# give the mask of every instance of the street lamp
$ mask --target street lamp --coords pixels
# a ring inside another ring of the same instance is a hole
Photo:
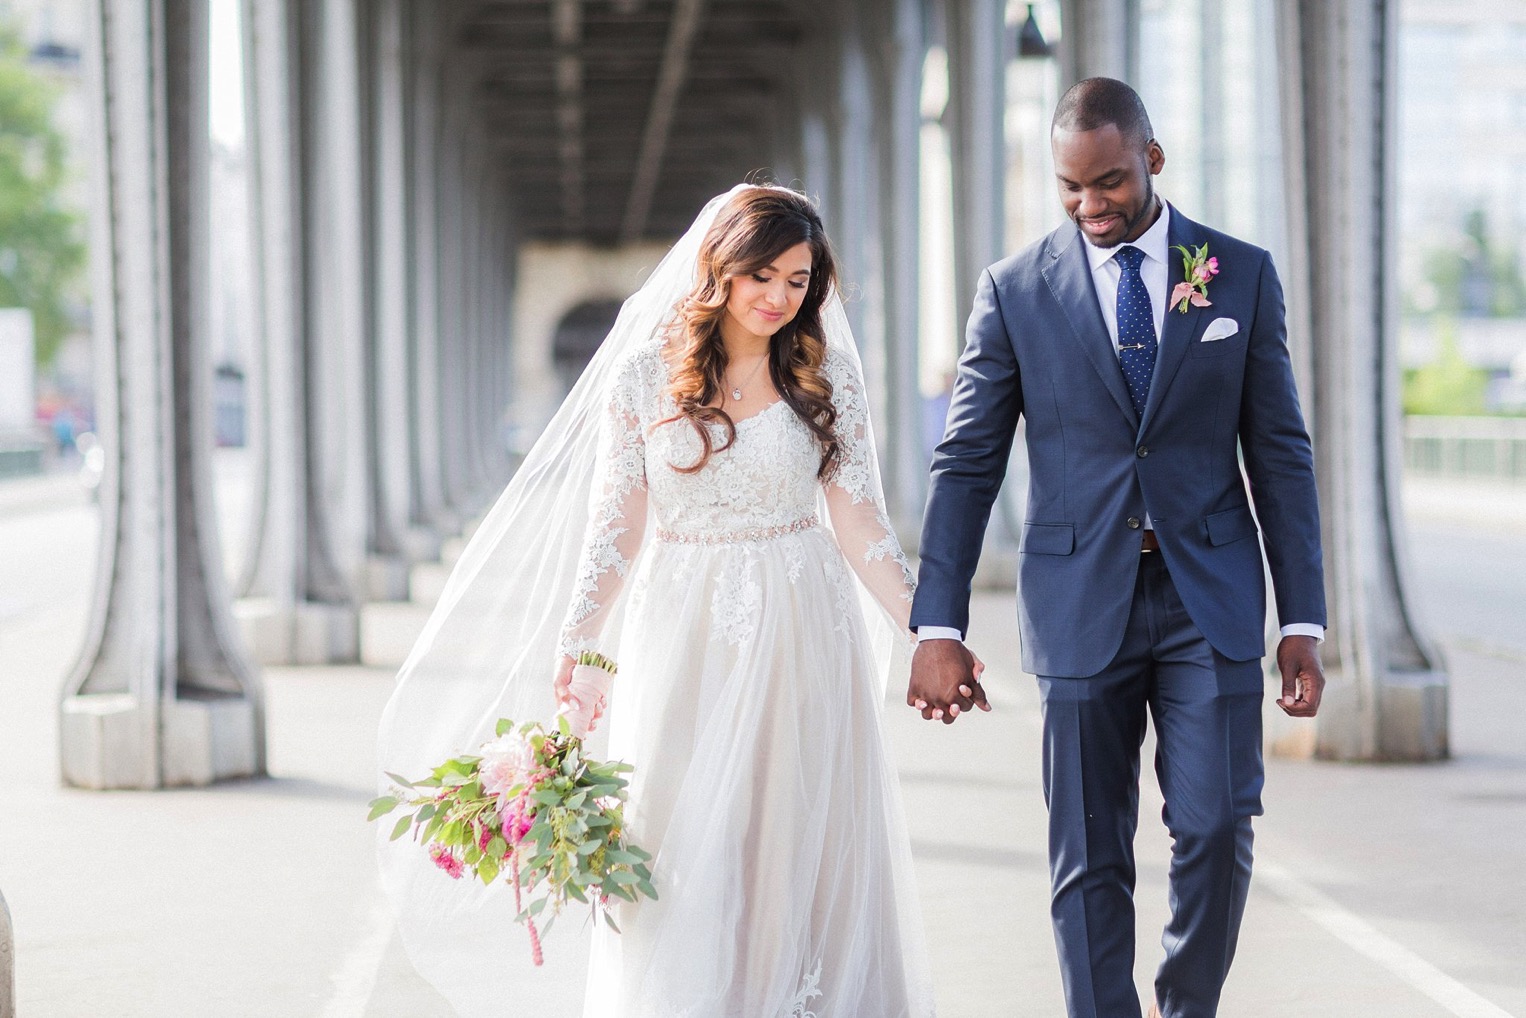
[[[1028,3],[1026,18],[1018,31],[1016,51],[1019,59],[1041,59],[1051,57],[1054,48],[1045,40],[1037,22],[1035,12],[1036,4]]]

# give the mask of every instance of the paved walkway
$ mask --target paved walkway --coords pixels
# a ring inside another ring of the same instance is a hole
[[[46,512],[19,511],[0,522],[0,663],[0,777],[7,794],[0,816],[0,882],[17,926],[20,1018],[302,1018],[430,1018],[451,1012],[406,962],[377,893],[363,808],[372,788],[372,732],[392,678],[388,671],[358,668],[268,670],[271,779],[160,793],[87,793],[57,787],[54,697],[83,629],[83,585],[93,558],[89,507],[79,504]],[[1526,676],[1526,656],[1495,626],[1450,644],[1455,760],[1443,765],[1371,767],[1273,760],[1257,845],[1257,879],[1223,1010],[1227,1018],[1496,1018],[1526,1015]],[[1016,672],[1009,597],[985,594],[977,599],[972,641],[988,662],[995,713],[936,727],[893,705],[886,718],[905,793],[940,1003],[945,1018],[1063,1014],[1047,914],[1044,815],[1039,785],[1036,696],[1030,679]],[[1166,844],[1152,778],[1146,778],[1140,837],[1140,984],[1147,988],[1164,914]],[[1495,527],[1494,564],[1512,577],[1500,588],[1520,605],[1526,589],[1526,539]],[[1437,575],[1422,585],[1424,596],[1451,599],[1468,585]],[[1438,570],[1474,544],[1468,537],[1454,554],[1430,545],[1435,531],[1417,528]],[[533,995],[504,1013],[563,1014],[533,1003]]]

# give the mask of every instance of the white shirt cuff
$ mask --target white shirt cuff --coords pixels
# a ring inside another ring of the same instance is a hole
[[[1295,623],[1282,626],[1280,632],[1281,637],[1296,636],[1310,636],[1315,638],[1320,642],[1324,642],[1325,636],[1325,627],[1321,625],[1308,623]]]
[[[918,643],[938,639],[949,639],[962,642],[962,634],[960,630],[952,627],[936,626],[928,626],[924,625],[917,628]]]

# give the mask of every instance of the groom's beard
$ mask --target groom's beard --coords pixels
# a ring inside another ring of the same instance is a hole
[[[1141,223],[1146,222],[1157,209],[1157,200],[1152,177],[1146,176],[1147,191],[1139,212],[1135,215],[1126,219],[1119,240],[1105,244],[1094,244],[1101,249],[1109,250],[1137,238],[1135,231]],[[1083,236],[1090,238],[1083,229]],[[1079,217],[1072,217],[1076,220],[1079,226]]]

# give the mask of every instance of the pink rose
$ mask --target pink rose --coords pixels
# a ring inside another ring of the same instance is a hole
[[[534,753],[528,742],[516,733],[510,732],[481,747],[481,759],[478,765],[478,779],[484,791],[489,795],[501,796],[515,786],[525,782],[527,776],[536,763]]]

